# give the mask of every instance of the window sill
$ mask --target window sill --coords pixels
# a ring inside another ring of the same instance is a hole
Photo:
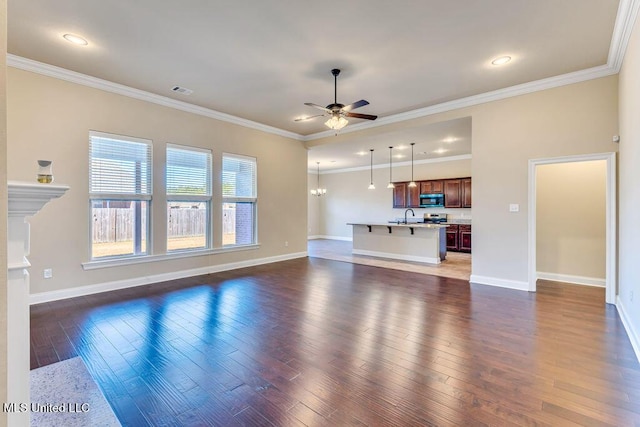
[[[252,244],[248,245],[227,246],[223,248],[219,248],[202,250],[184,251],[179,251],[158,255],[152,255],[113,259],[99,260],[90,261],[82,263],[83,270],[92,270],[105,268],[132,265],[163,261],[202,256],[241,251],[259,249],[261,244]]]

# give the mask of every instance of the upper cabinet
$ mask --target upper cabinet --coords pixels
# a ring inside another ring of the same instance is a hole
[[[419,182],[416,187],[409,187],[407,182],[394,182],[393,197],[393,208],[415,208],[420,207],[420,187]]]
[[[472,208],[471,199],[471,178],[461,178],[459,179],[454,179],[444,180],[445,208]]]
[[[408,194],[407,195],[407,202],[406,207],[409,208],[415,208],[420,207],[420,183],[415,183],[418,184],[414,187],[410,187],[407,185]]]
[[[406,208],[407,192],[407,188],[408,182],[395,182],[393,190],[393,208]]]
[[[462,207],[465,208],[471,208],[472,206],[472,199],[471,182],[471,178],[465,178],[463,179],[462,180]]]
[[[412,188],[408,186],[409,182],[398,182],[394,183],[393,196],[393,208],[416,208],[420,207],[420,194],[444,194],[444,208],[471,208],[472,197],[471,196],[471,178],[457,178],[452,179],[421,181],[417,182],[417,186]]]
[[[439,194],[443,193],[443,180],[431,180],[429,181],[422,181],[418,184],[420,184],[420,194]]]
[[[444,181],[444,202],[445,208],[462,208],[462,179],[450,179]]]

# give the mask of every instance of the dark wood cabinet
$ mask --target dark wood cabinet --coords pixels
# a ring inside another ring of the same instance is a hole
[[[446,230],[446,245],[448,251],[463,252],[471,253],[471,224],[449,224]]]
[[[453,179],[418,181],[416,187],[410,188],[407,182],[398,182],[394,183],[393,196],[393,208],[420,208],[420,194],[444,194],[444,208],[471,208],[472,201],[471,188],[471,178],[457,178]]]
[[[466,252],[471,253],[471,225],[468,225],[459,225],[459,238],[458,242],[459,244],[459,252]]]
[[[407,184],[407,200],[406,207],[409,208],[416,208],[420,207],[420,197],[419,199],[420,191],[420,186],[419,184],[414,187],[409,187]]]
[[[444,181],[444,208],[462,208],[462,179],[451,179]]]
[[[393,208],[405,208],[407,201],[407,188],[408,182],[394,182],[393,197]]]
[[[454,224],[450,224],[446,230],[446,246],[448,251],[459,251],[459,226]]]
[[[470,208],[472,207],[471,186],[471,178],[464,178],[466,179],[462,179],[462,188],[461,186],[462,192],[462,207],[465,208]]]
[[[409,187],[408,182],[394,182],[393,197],[393,208],[416,208],[420,207],[420,186],[418,185],[415,187]]]
[[[461,178],[459,179],[454,179],[444,180],[444,198],[445,208],[471,208],[472,199],[471,186],[471,178]]]
[[[443,180],[432,180],[428,181],[420,181],[420,194],[438,194],[443,193]]]

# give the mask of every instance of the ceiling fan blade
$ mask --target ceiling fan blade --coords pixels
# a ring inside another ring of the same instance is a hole
[[[316,104],[310,103],[305,103],[305,105],[319,109],[324,111],[327,112],[331,113],[332,112],[331,110],[327,108]]]
[[[294,119],[295,122],[306,121],[317,117],[321,117],[325,115],[322,114],[318,114],[320,115],[316,115],[304,117]]]
[[[352,113],[346,112],[348,113],[343,114],[348,117],[352,117],[357,118],[371,120],[376,120],[378,116],[374,115],[364,114],[356,113]]]
[[[369,104],[369,102],[363,99],[363,100],[358,101],[344,107],[342,109],[343,112],[348,112],[354,109],[356,109],[365,106]]]

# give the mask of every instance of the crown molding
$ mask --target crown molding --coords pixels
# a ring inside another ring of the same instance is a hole
[[[341,130],[339,134],[344,134],[387,125],[463,108],[590,80],[617,74],[620,70],[631,34],[640,8],[640,0],[620,0],[610,46],[607,64],[591,68],[505,88],[380,118],[375,121],[351,125]],[[122,95],[222,121],[304,142],[335,136],[335,131],[328,130],[308,135],[302,135],[185,102],[154,94],[65,69],[7,53],[7,65],[16,68]]]
[[[612,67],[617,74],[620,71],[635,22],[640,9],[640,0],[620,0],[609,52],[608,61],[608,65]]]
[[[439,163],[462,160],[468,160],[472,159],[472,154],[464,154],[462,155],[417,160],[413,161],[414,165]],[[366,166],[361,166],[349,168],[336,169],[321,171],[320,175],[324,175],[341,173],[363,171],[369,171],[372,166],[368,165]],[[393,162],[393,168],[412,165],[410,159],[409,161],[399,162]],[[388,163],[383,164],[373,165],[372,169],[383,169],[389,167]],[[315,170],[308,169],[308,173],[317,174]]]
[[[344,134],[391,124],[476,105],[563,86],[617,74],[621,68],[632,31],[640,9],[640,0],[620,0],[610,46],[607,64],[591,68],[505,88],[410,111],[380,118],[375,121],[367,123],[360,123],[346,127],[339,132]],[[328,130],[301,137],[304,142],[325,138],[335,135],[334,131]]]
[[[477,105],[544,90],[608,76],[618,73],[615,69],[607,64],[587,69],[552,77],[480,94],[406,112],[380,118],[375,121],[367,123],[360,123],[343,128],[340,132],[341,134],[359,131],[409,120]],[[329,130],[302,137],[306,142],[336,135],[334,131]]]
[[[224,113],[185,102],[158,95],[76,72],[11,54],[7,54],[7,66],[43,75],[109,92],[171,108],[230,123],[252,129],[301,141],[302,135]]]

